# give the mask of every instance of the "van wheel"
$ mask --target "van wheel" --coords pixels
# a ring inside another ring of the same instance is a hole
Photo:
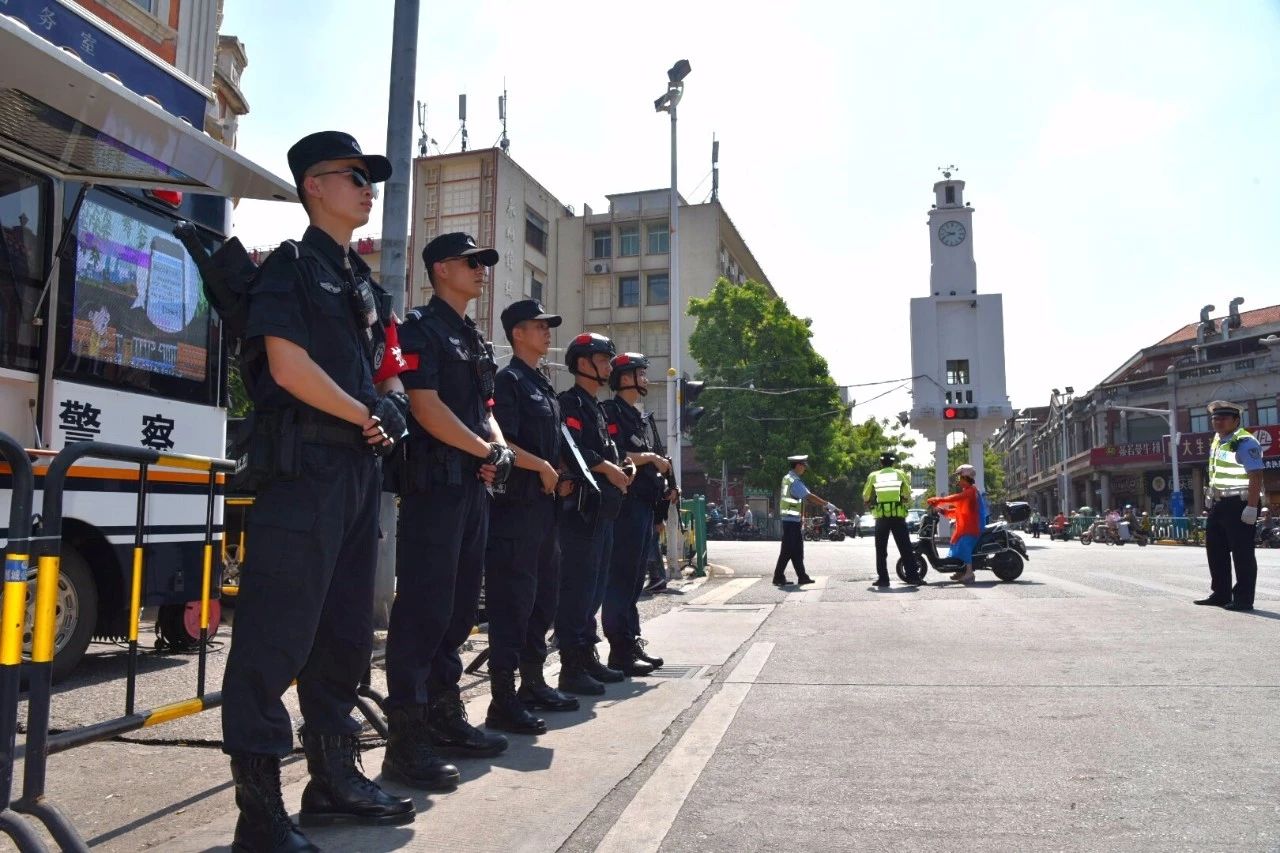
[[[52,668],[52,680],[57,683],[71,673],[83,657],[96,628],[98,593],[86,560],[72,545],[64,542],[61,549],[60,569],[55,606],[54,657]],[[23,661],[30,662],[34,635],[37,566],[33,564],[28,571],[26,602],[26,620],[23,636]]]

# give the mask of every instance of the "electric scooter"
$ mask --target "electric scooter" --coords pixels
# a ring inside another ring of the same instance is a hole
[[[1011,582],[1020,576],[1023,571],[1025,561],[1030,559],[1021,536],[1007,529],[1006,522],[997,522],[986,526],[975,548],[972,564],[975,571],[990,570],[1002,581]],[[919,572],[919,576],[922,580],[930,568],[936,571],[952,573],[963,570],[964,564],[960,559],[940,556],[935,538],[940,516],[936,510],[930,508],[922,520],[918,533],[918,537],[912,548]],[[900,557],[896,565],[896,573],[901,580],[906,581],[905,561]]]

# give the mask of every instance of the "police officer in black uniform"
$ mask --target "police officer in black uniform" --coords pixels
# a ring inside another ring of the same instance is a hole
[[[537,366],[551,346],[551,329],[561,325],[562,317],[546,313],[541,303],[531,299],[514,302],[501,313],[502,325],[514,352],[509,364],[497,373],[494,415],[516,458],[515,468],[504,488],[495,494],[485,561],[486,608],[489,621],[490,655],[488,663],[493,695],[486,719],[487,728],[535,735],[546,731],[546,724],[529,710],[576,711],[579,701],[548,686],[542,673],[547,655],[546,636],[554,618],[558,593],[559,559],[556,519],[557,492],[562,486],[560,477],[562,441],[560,411],[554,388]],[[517,666],[522,680],[518,696],[514,684]]]
[[[483,575],[491,499],[489,487],[504,485],[514,459],[491,412],[496,367],[491,347],[465,312],[468,303],[482,292],[486,268],[498,263],[497,251],[477,246],[472,236],[449,232],[433,239],[422,253],[434,294],[427,305],[410,311],[399,331],[401,347],[410,369],[400,376],[408,393],[413,417],[399,474],[401,502],[397,549],[397,586],[387,641],[388,710],[389,738],[383,766],[384,776],[417,787],[442,790],[457,782],[457,769],[442,762],[435,752],[464,757],[489,757],[501,753],[508,745],[504,737],[487,733],[469,724],[458,687],[463,670],[458,650],[473,628]]]
[[[413,802],[389,796],[356,768],[358,724],[349,716],[371,653],[374,576],[377,558],[380,453],[389,450],[404,433],[404,401],[377,393],[373,384],[379,293],[368,279],[369,269],[348,247],[353,230],[368,222],[374,184],[391,176],[386,157],[364,155],[351,135],[332,131],[309,135],[289,149],[288,161],[311,224],[301,241],[287,243],[269,257],[252,288],[246,327],[247,344],[257,353],[246,380],[255,408],[248,468],[260,481],[247,526],[247,541],[255,555],[253,569],[243,575],[223,689],[223,749],[230,754],[239,814],[233,848],[246,851],[316,851],[291,821],[280,797],[280,758],[292,750],[292,722],[280,698],[294,679],[305,724],[302,739],[311,778],[303,794],[300,818],[303,826],[346,821],[394,825],[414,820]],[[400,388],[399,380],[390,379],[383,390]]]
[[[560,512],[561,567],[559,600],[555,622],[555,632],[562,663],[558,686],[561,691],[581,695],[602,695],[605,683],[621,682],[626,675],[601,663],[596,646],[599,641],[595,616],[603,601],[612,545],[613,525],[632,477],[620,465],[618,449],[608,434],[605,416],[595,395],[608,381],[615,347],[609,339],[596,333],[582,333],[566,347],[565,364],[575,377],[575,386],[559,395],[562,417],[587,467],[592,471],[599,490],[580,484],[571,500],[565,500]]]
[[[620,513],[615,522],[607,585],[602,612],[602,627],[610,645],[608,666],[631,676],[647,675],[664,664],[662,659],[645,654],[637,605],[644,583],[647,563],[653,542],[655,508],[674,496],[667,488],[666,475],[670,470],[670,462],[663,456],[652,414],[643,412],[636,405],[648,392],[648,359],[641,353],[622,353],[612,359],[609,385],[616,397],[603,403],[609,434],[620,450],[636,467],[636,475],[625,496]]]

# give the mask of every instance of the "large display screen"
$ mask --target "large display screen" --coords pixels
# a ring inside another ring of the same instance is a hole
[[[83,203],[76,222],[76,247],[70,355],[133,371],[200,382],[208,378],[211,323],[195,263],[166,228],[173,224],[146,214],[128,204],[108,205],[90,195]]]

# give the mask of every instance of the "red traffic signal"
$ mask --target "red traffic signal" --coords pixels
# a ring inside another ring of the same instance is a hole
[[[969,420],[978,418],[978,412],[976,407],[946,407],[943,411],[944,420]]]

